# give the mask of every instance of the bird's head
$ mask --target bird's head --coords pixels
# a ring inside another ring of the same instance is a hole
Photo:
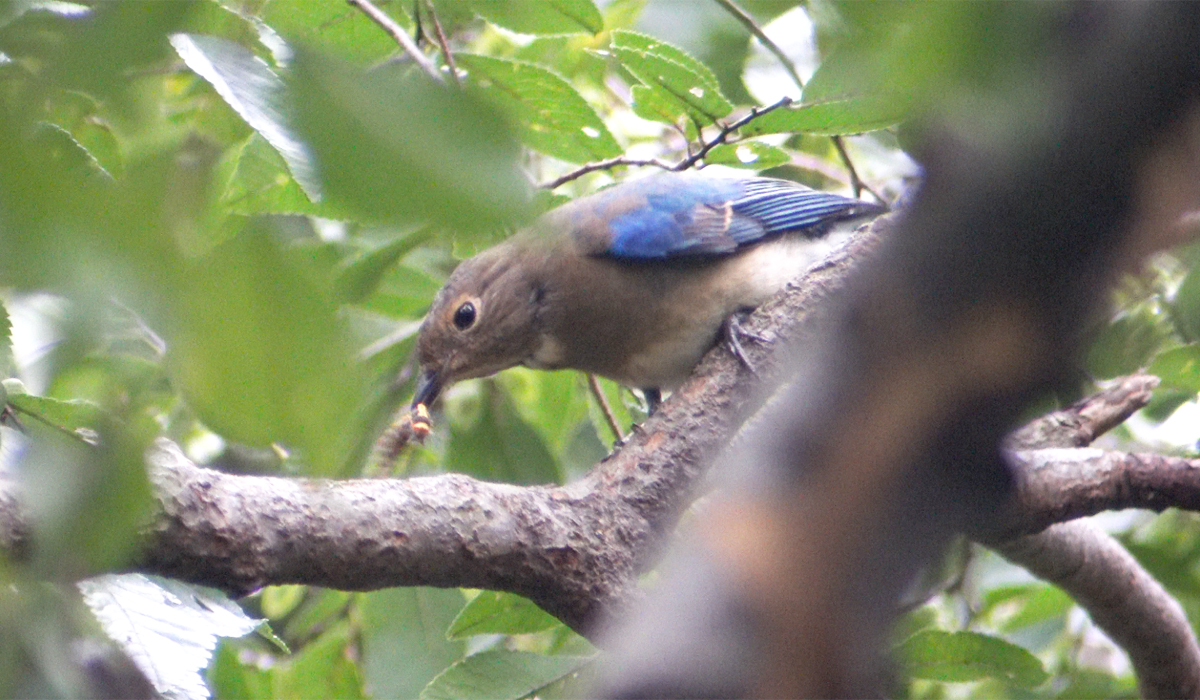
[[[438,294],[420,328],[417,346],[420,374],[413,405],[430,405],[445,387],[459,380],[490,375],[523,362],[533,354],[538,341],[537,318],[543,290],[537,279],[536,253],[510,240],[462,262],[455,270]]]

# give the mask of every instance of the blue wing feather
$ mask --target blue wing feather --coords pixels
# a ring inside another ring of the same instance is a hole
[[[834,222],[881,212],[884,207],[828,193],[813,190],[791,182],[766,178],[744,179],[713,178],[694,174],[664,174],[619,185],[572,203],[575,237],[588,252],[626,259],[659,259],[698,256],[719,256],[790,231],[811,237],[821,237]]]

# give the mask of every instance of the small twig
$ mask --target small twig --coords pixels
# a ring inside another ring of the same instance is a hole
[[[432,22],[436,39],[446,65],[449,69],[451,77],[455,84],[461,87],[462,83],[457,70],[452,53],[449,48],[447,39],[433,4],[432,0],[425,0],[426,9],[429,17]]]
[[[752,108],[749,113],[734,122],[722,125],[718,134],[702,144],[699,149],[670,169],[677,171],[683,171],[690,167],[703,158],[715,147],[726,143],[729,136],[755,119],[766,114],[794,103],[791,97],[783,97],[779,101],[762,108]]]
[[[642,160],[619,157],[587,164],[550,182],[540,185],[541,189],[553,189],[591,172],[610,169],[620,166],[636,166],[640,167],[651,166],[674,171],[683,171],[693,166],[718,145],[726,143],[729,135],[759,117],[775,110],[792,104],[793,100],[787,96],[775,103],[761,108],[753,108],[744,116],[736,121],[726,125],[722,125],[719,133],[681,161],[673,165],[654,159]]]
[[[774,54],[793,80],[799,90],[803,90],[805,84],[798,74],[794,65],[778,45],[769,38],[755,20],[739,6],[731,0],[715,0],[718,4],[738,20],[769,51]]]
[[[647,167],[652,166],[667,170],[673,170],[675,166],[653,159],[631,159],[622,157],[613,158],[584,165],[577,169],[560,177],[538,186],[542,189],[551,190],[591,172],[610,169],[621,166]]]
[[[598,381],[597,376],[591,373],[586,374],[589,387],[611,431],[618,442],[624,442],[625,436]]]
[[[368,0],[346,0],[349,5],[358,9],[387,32],[417,64],[426,73],[437,82],[444,83],[444,79],[432,61],[425,55],[408,35],[403,28]]]
[[[880,202],[886,203],[882,197],[862,181],[857,172],[846,150],[841,136],[832,136],[831,139],[836,148],[843,163],[847,169],[855,197],[859,197],[862,191],[867,191]]]

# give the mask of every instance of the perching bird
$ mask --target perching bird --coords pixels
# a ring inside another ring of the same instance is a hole
[[[413,408],[429,406],[444,388],[457,380],[490,375],[518,364],[541,369],[573,368],[607,377],[628,386],[643,389],[652,408],[657,402],[659,390],[678,387],[720,335],[732,314],[758,306],[827,252],[829,246],[814,245],[838,222],[880,214],[884,206],[817,191],[784,180],[715,178],[695,173],[668,173],[630,181],[575,200],[543,215],[530,228],[459,264],[437,296],[420,329],[417,349],[420,372]]]

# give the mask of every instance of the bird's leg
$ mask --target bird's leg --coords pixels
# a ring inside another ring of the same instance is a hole
[[[647,405],[647,416],[653,415],[656,412],[662,401],[660,389],[651,387],[652,388],[642,388],[641,390]]]
[[[741,324],[754,309],[744,308],[735,312],[726,319],[722,327],[726,345],[731,353],[753,374],[757,375],[757,371],[745,353],[741,343],[742,338],[756,341],[760,343],[769,343],[770,339],[764,336],[747,330]]]

